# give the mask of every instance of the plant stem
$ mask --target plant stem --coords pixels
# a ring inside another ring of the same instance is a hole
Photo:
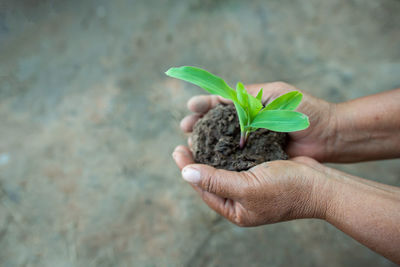
[[[249,134],[249,132],[247,131],[243,132],[241,132],[240,142],[239,145],[240,149],[243,149],[246,144]]]

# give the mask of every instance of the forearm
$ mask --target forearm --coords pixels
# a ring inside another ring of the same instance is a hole
[[[335,175],[329,179],[321,196],[327,201],[325,218],[328,222],[366,246],[400,265],[400,189],[396,187],[381,184],[347,175]]]
[[[383,159],[400,157],[400,89],[396,89],[378,94],[365,97],[336,105],[336,116],[335,139],[332,143],[334,154],[332,158],[337,162],[353,162],[369,160]]]

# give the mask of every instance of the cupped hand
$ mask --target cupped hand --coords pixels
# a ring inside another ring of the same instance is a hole
[[[326,203],[319,195],[327,179],[324,171],[325,167],[314,160],[306,157],[299,157],[291,160],[267,162],[254,167],[247,171],[239,172],[228,171],[201,164],[194,164],[191,151],[186,146],[178,146],[173,153],[173,157],[176,163],[181,170],[183,178],[191,184],[208,206],[232,222],[240,226],[254,226],[301,218],[324,218]]]
[[[305,156],[311,157],[321,162],[328,161],[336,161],[333,157],[335,139],[336,135],[336,105],[314,97],[306,93],[302,92],[304,96],[302,101],[297,110],[307,115],[310,120],[310,127],[302,131],[289,133],[290,139],[286,150],[290,157]],[[190,133],[196,121],[200,118],[210,109],[221,103],[229,104],[230,101],[221,97],[213,95],[200,95],[192,98],[188,101],[188,109],[195,113],[185,117],[181,122],[181,129],[185,132]],[[281,82],[272,82],[274,83],[254,84],[245,86],[248,92],[255,96],[262,87],[263,89],[263,95],[262,102],[266,104],[283,94],[297,89],[291,85]],[[189,138],[189,146],[191,145]]]

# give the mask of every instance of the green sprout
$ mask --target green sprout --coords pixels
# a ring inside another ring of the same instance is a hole
[[[202,88],[212,94],[217,95],[232,100],[237,112],[239,120],[241,132],[241,136],[239,144],[240,148],[244,147],[250,133],[253,132],[259,128],[263,128],[278,132],[291,132],[303,130],[309,127],[309,121],[307,115],[294,111],[300,103],[303,95],[298,91],[292,91],[278,97],[264,107],[262,101],[263,89],[261,88],[256,97],[253,96],[247,92],[242,83],[238,82],[235,90],[228,86],[224,80],[202,69],[189,66],[183,66],[176,68],[170,68],[165,75],[192,83]]]

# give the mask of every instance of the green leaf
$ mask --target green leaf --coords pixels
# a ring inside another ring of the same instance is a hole
[[[256,116],[263,107],[263,106],[260,100],[253,96],[248,93],[242,83],[238,82],[236,92],[237,90],[237,95],[239,103],[242,107],[247,113],[247,118],[249,119],[248,123],[250,123],[252,119]]]
[[[239,121],[241,132],[244,132],[246,123],[248,119],[246,112],[237,101],[234,101],[234,104],[238,115]]]
[[[236,88],[236,92],[238,101],[241,106],[246,110],[248,106],[248,96],[246,91],[242,83],[238,82]]]
[[[299,112],[286,110],[266,110],[259,113],[254,119],[250,125],[250,127],[260,128],[264,128],[278,132],[289,132],[298,131],[306,129],[309,125],[309,121],[307,116]]]
[[[212,74],[202,69],[194,67],[188,66],[184,66],[182,67],[174,68],[170,68],[166,73],[168,76],[186,81],[194,84],[202,88],[210,93],[215,95],[219,95],[225,98],[230,99],[236,101],[236,92],[226,84],[224,80],[219,77]]]
[[[285,94],[275,99],[264,108],[263,110],[295,110],[301,102],[303,94],[298,91],[292,91],[290,92]]]
[[[263,107],[263,106],[260,100],[253,96],[249,94],[248,95],[249,110],[250,120],[253,120]]]
[[[256,97],[261,103],[262,100],[263,92],[263,88],[261,88]]]

